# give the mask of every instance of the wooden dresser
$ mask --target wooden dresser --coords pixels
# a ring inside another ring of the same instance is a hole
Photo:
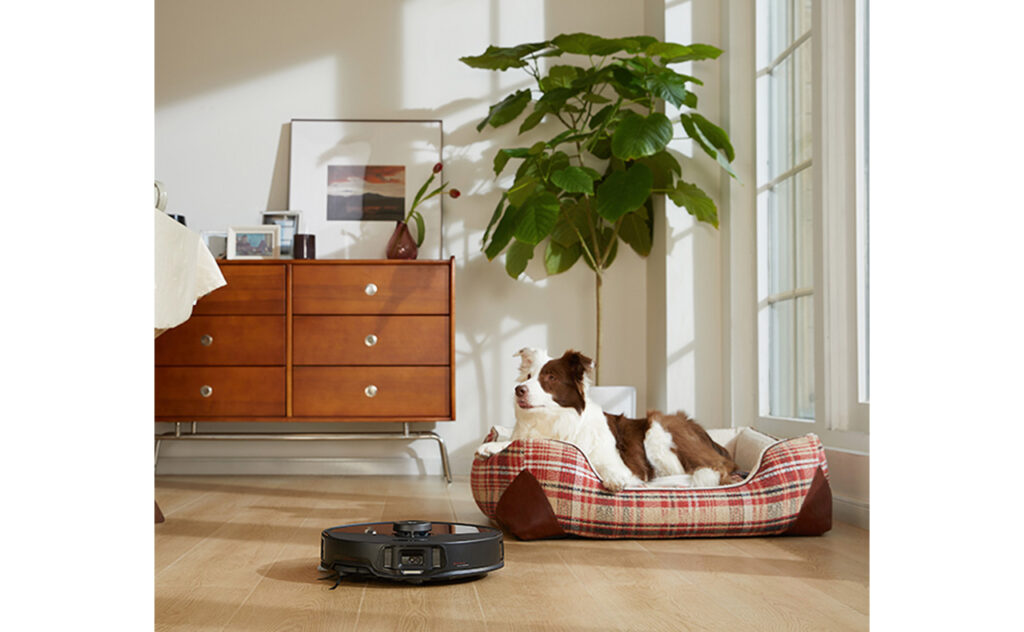
[[[155,421],[184,422],[230,421],[421,422],[454,420],[454,259],[438,261],[272,260],[236,260],[219,262],[228,284],[199,300],[190,319],[155,340]],[[447,460],[443,444],[435,434],[411,436],[406,425],[404,438],[435,438],[440,442],[447,471]],[[174,436],[158,435],[158,439],[190,437],[177,431]]]

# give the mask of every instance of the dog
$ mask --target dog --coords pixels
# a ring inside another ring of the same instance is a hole
[[[594,361],[577,351],[570,350],[554,360],[543,350],[528,348],[519,350],[520,368],[514,393],[516,423],[509,441],[488,442],[479,447],[476,454],[485,457],[495,454],[517,439],[553,439],[572,443],[586,455],[605,488],[613,492],[643,485],[712,487],[736,481],[737,466],[723,447],[715,443],[701,426],[681,412],[671,415],[649,410],[645,419],[631,419],[621,415],[606,414],[588,395]]]

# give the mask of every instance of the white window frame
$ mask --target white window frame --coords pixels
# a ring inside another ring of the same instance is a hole
[[[727,184],[728,221],[722,223],[726,241],[725,262],[730,285],[727,300],[731,323],[729,334],[729,376],[732,387],[729,403],[733,426],[754,425],[775,436],[794,436],[815,431],[829,447],[867,453],[868,449],[869,405],[864,399],[867,356],[865,343],[866,283],[858,275],[867,236],[865,194],[857,136],[864,133],[856,121],[863,116],[858,78],[862,21],[858,12],[859,0],[813,0],[812,61],[814,141],[812,159],[814,202],[815,420],[799,420],[766,416],[761,395],[763,382],[759,350],[757,290],[758,258],[757,206],[755,81],[756,3],[723,3],[725,50],[729,53],[724,101],[725,117],[736,148],[746,147],[746,155],[734,165],[740,178]]]

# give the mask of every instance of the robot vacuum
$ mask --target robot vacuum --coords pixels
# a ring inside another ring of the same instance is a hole
[[[503,567],[503,543],[501,531],[491,527],[460,523],[403,520],[395,522],[362,523],[331,527],[322,532],[319,570],[337,573],[322,579],[337,579],[334,588],[346,577],[379,579],[413,583],[444,581],[480,577]]]

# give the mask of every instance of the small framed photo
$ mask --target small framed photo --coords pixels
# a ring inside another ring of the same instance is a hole
[[[227,231],[213,231],[205,230],[200,233],[203,242],[210,251],[215,259],[223,259],[226,257],[227,245]]]
[[[293,252],[294,235],[299,232],[299,227],[301,211],[265,211],[261,212],[262,219],[261,223],[264,225],[276,225],[280,227],[280,254],[283,256],[291,256]]]
[[[251,227],[230,227],[227,232],[227,259],[274,259],[280,257],[280,241],[281,227],[277,225],[267,225]]]

